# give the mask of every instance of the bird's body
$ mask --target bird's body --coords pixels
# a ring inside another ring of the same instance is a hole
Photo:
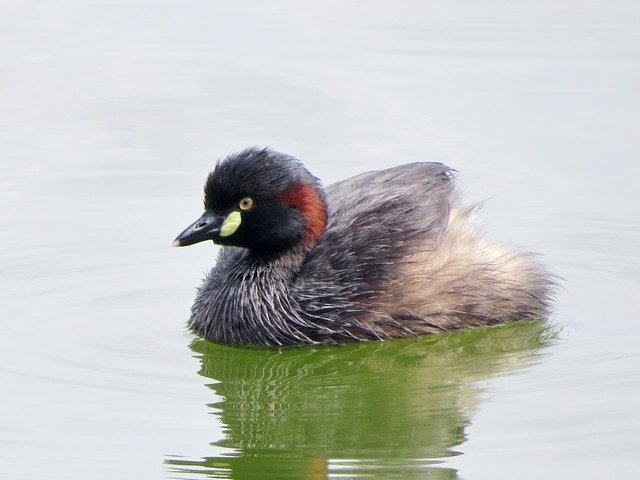
[[[529,254],[516,252],[483,239],[471,223],[472,209],[460,208],[449,167],[436,163],[415,163],[363,174],[327,187],[326,194],[312,175],[294,158],[267,150],[250,149],[223,160],[209,176],[205,190],[205,214],[175,240],[181,246],[209,238],[223,245],[217,263],[198,292],[189,323],[194,332],[217,343],[274,345],[331,343],[394,338],[441,332],[469,326],[488,325],[547,316],[553,283],[546,272]]]

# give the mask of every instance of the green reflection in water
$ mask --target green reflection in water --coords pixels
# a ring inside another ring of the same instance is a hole
[[[295,479],[357,478],[457,479],[457,471],[436,465],[444,458],[458,454],[454,448],[465,441],[465,427],[470,424],[481,380],[522,369],[539,358],[543,347],[549,344],[553,336],[541,322],[521,322],[505,326],[469,329],[415,339],[314,348],[259,349],[224,347],[197,339],[191,346],[201,360],[201,375],[215,381],[210,387],[223,400],[210,406],[223,425],[225,437],[213,444],[228,449],[228,454],[200,459],[169,457],[165,460],[176,478]]]

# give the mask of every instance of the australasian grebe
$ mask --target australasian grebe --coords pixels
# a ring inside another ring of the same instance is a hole
[[[199,335],[217,343],[277,345],[329,343],[396,338],[439,332],[468,327],[547,317],[554,283],[547,271],[527,253],[517,252],[484,239],[470,222],[474,209],[461,207],[454,189],[451,169],[439,163],[414,163],[362,174],[327,187],[326,194],[319,181],[296,158],[267,149],[251,148],[221,160],[207,178],[205,187],[204,214],[176,238],[174,246],[186,246],[209,239],[221,246],[217,263],[198,291],[188,325]]]

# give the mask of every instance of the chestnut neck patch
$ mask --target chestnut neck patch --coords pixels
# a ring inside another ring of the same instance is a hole
[[[285,189],[276,196],[276,199],[293,207],[302,213],[307,223],[307,228],[303,240],[305,244],[315,244],[320,236],[324,232],[327,221],[327,209],[324,201],[314,185],[310,184],[297,184]]]

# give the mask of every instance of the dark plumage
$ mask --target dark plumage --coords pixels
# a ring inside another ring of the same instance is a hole
[[[300,162],[290,156],[264,149],[251,148],[220,161],[205,184],[205,214],[178,237],[173,245],[182,246],[209,239],[222,246],[217,262],[197,294],[189,324],[197,334],[218,343],[278,345],[326,343],[384,339],[440,332],[469,326],[488,325],[547,316],[553,284],[547,271],[528,254],[516,252],[483,239],[471,224],[472,209],[461,209],[454,191],[451,170],[440,163],[415,163],[360,175],[327,187],[326,195],[319,182]]]

